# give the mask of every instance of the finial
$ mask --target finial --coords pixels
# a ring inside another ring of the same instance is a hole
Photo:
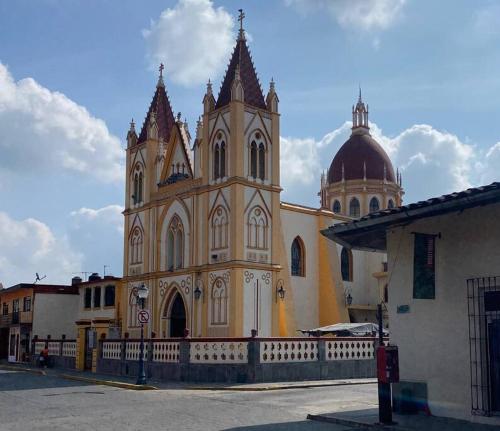
[[[346,180],[345,179],[345,175],[344,164],[342,161],[342,181]]]
[[[157,87],[164,87],[163,76],[164,64],[162,63],[160,63],[159,70],[159,76],[158,80]]]
[[[273,78],[272,76],[270,83],[270,90],[273,90],[274,92],[275,88],[275,83]]]
[[[240,22],[239,37],[238,39],[241,40],[245,40],[243,25],[243,19],[245,18],[245,14],[243,11],[243,9],[239,9],[239,13],[238,20]]]
[[[133,117],[130,123],[130,132],[135,132],[135,123]]]
[[[181,112],[178,112],[177,117],[177,122],[181,122]]]
[[[209,79],[207,85],[207,94],[212,94],[212,84],[210,78]]]
[[[359,88],[359,95],[358,102],[362,102],[362,97],[361,88],[360,84],[358,84]]]
[[[366,180],[366,161],[364,161],[364,167],[363,165],[364,175],[364,180]]]

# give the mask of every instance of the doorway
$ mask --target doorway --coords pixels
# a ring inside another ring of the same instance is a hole
[[[170,315],[170,322],[169,337],[183,337],[186,326],[186,312],[183,299],[182,299],[181,295],[177,292],[174,297],[171,308]]]
[[[87,370],[91,370],[92,368],[92,355],[94,347],[95,332],[94,331],[91,327],[87,327],[86,329],[85,327],[85,341],[84,364],[84,369]]]

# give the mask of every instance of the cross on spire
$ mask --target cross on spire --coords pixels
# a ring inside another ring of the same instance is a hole
[[[160,63],[159,70],[160,75],[159,75],[161,79],[162,75],[164,68],[164,64],[162,63]]]
[[[239,9],[239,13],[238,20],[240,23],[239,35],[238,39],[241,40],[245,40],[245,38],[243,26],[243,19],[245,18],[245,14],[243,11],[243,9]]]
[[[240,31],[244,30],[243,29],[243,20],[245,17],[245,12],[244,14],[243,9],[239,9],[239,15],[238,19],[240,23]]]

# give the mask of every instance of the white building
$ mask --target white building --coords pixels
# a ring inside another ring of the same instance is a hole
[[[500,425],[500,308],[500,277],[495,277],[500,271],[500,182],[487,186],[468,190],[366,216],[357,221],[334,226],[324,231],[324,235],[345,246],[360,250],[388,251],[389,298],[388,305],[391,334],[391,343],[399,346],[400,372],[401,382],[393,387],[396,404],[402,400],[401,395],[416,401],[420,407],[427,405],[432,414]]]

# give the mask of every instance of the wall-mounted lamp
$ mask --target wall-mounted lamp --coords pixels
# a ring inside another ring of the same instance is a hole
[[[198,287],[200,286],[196,286],[195,291],[194,289],[194,294],[195,300],[199,300],[202,294],[202,290]]]
[[[345,298],[345,301],[347,306],[351,306],[352,302],[353,299],[351,294],[349,293],[348,293]]]
[[[277,293],[277,299],[278,297],[282,300],[284,300],[286,291],[285,290],[281,284],[278,288],[277,286],[276,295]]]

